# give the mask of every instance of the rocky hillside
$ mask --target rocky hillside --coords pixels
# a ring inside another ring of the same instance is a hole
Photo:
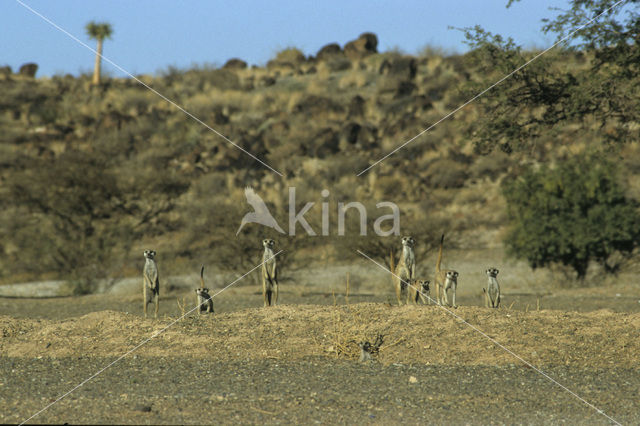
[[[5,282],[42,278],[114,277],[137,274],[143,248],[154,247],[172,273],[195,270],[202,262],[230,270],[250,268],[260,256],[260,239],[273,236],[286,251],[282,262],[297,267],[314,260],[347,261],[358,247],[368,247],[381,261],[398,241],[373,235],[373,221],[390,211],[376,208],[376,202],[394,201],[401,209],[401,233],[416,236],[421,254],[433,248],[441,232],[447,232],[451,246],[479,248],[500,245],[506,209],[499,182],[517,176],[523,165],[551,162],[587,148],[594,140],[581,137],[581,125],[570,121],[536,137],[533,149],[479,153],[474,142],[474,123],[483,120],[482,109],[472,103],[359,177],[358,173],[439,120],[470,98],[470,88],[484,78],[474,54],[446,56],[428,48],[419,56],[377,51],[378,39],[367,32],[343,47],[331,43],[309,58],[294,48],[283,50],[263,67],[250,66],[240,59],[231,59],[221,68],[168,69],[158,75],[141,75],[138,79],[190,113],[192,117],[132,79],[107,79],[100,87],[92,87],[88,76],[33,77],[35,70],[14,74],[6,66],[0,74],[0,247],[0,280]],[[248,185],[261,195],[280,224],[287,224],[290,186],[296,188],[296,213],[308,202],[316,203],[305,217],[318,236],[310,238],[299,225],[296,237],[287,237],[251,223],[236,237],[242,216],[250,210],[243,192]],[[346,225],[350,238],[338,237],[337,202],[359,201],[367,207],[367,237],[358,236],[357,214],[349,212]],[[627,146],[621,162],[635,196],[638,192],[636,174],[640,169],[635,146]],[[562,57],[566,67],[580,66],[585,57],[580,52]],[[321,202],[328,202],[328,235],[322,235]],[[233,145],[231,141],[283,175],[280,176]]]

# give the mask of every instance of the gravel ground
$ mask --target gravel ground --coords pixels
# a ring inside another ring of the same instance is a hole
[[[351,310],[324,311],[332,305],[344,305],[345,295],[305,286],[290,286],[281,292],[281,301],[291,305],[273,310],[261,310],[262,296],[254,287],[232,288],[215,299],[216,316],[186,319],[172,327],[161,340],[150,342],[144,349],[123,359],[34,418],[28,423],[175,424],[544,424],[612,424],[611,420],[530,368],[510,358],[470,330],[457,324],[431,306],[420,309],[387,308],[394,296],[363,290],[350,295]],[[622,424],[640,424],[639,400],[640,376],[636,353],[640,307],[637,292],[599,293],[590,290],[543,295],[527,294],[506,294],[503,309],[493,312],[463,307],[482,304],[479,295],[461,293],[459,313],[513,348],[531,343],[532,350],[516,349],[553,378]],[[140,321],[140,295],[94,295],[74,298],[22,299],[0,298],[0,313],[6,326],[0,330],[0,423],[21,423],[115,360],[112,355],[123,353],[179,314],[176,298],[192,304],[192,293],[180,291],[163,295],[159,320]],[[331,339],[322,335],[343,323],[355,328],[338,331],[369,336],[382,324],[388,324],[390,349],[377,361],[366,363],[327,354],[320,356],[306,354],[323,352]],[[292,318],[299,318],[300,332],[283,334],[294,338],[275,344],[270,324],[276,324],[280,334]],[[402,332],[406,320],[419,325],[418,334]],[[314,315],[312,306],[324,304],[323,325]],[[257,356],[249,353],[254,343],[265,351]],[[317,338],[318,350],[303,345]],[[361,303],[374,301],[379,308]],[[252,330],[247,321],[258,321]]]
[[[222,363],[211,360],[133,357],[123,360],[31,420],[36,423],[183,424],[309,424],[313,423],[372,424],[611,424],[610,420],[532,370],[511,365],[502,367],[470,366],[462,367],[366,363],[312,359],[295,362],[268,360]],[[0,359],[0,375],[2,382],[0,422],[11,423],[24,421],[73,387],[111,362],[114,358],[47,358],[32,360],[7,357]],[[636,369],[617,368],[601,370],[554,367],[546,372],[623,424],[638,424],[637,391],[640,386],[640,372]]]

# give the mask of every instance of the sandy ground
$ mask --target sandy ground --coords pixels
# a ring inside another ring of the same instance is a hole
[[[215,297],[215,315],[180,317],[194,306],[197,276],[169,277],[163,281],[159,319],[142,319],[140,279],[122,280],[103,294],[78,297],[0,298],[0,423],[66,423],[143,424],[581,424],[640,424],[640,288],[631,274],[617,284],[578,289],[557,289],[545,271],[525,272],[521,266],[493,261],[489,250],[486,261],[477,262],[471,254],[460,266],[459,307],[449,312],[435,306],[398,306],[387,276],[370,265],[291,272],[282,279],[279,306],[263,309],[260,288],[248,278]],[[496,310],[484,308],[481,289],[485,279],[483,271],[490,264],[501,267],[502,307]],[[358,342],[373,341],[381,334],[384,341],[371,361],[361,362]],[[205,277],[213,295],[232,279],[207,272]],[[350,291],[346,296],[346,272],[350,273]]]
[[[640,421],[637,391],[640,386],[640,315],[637,298],[629,288],[602,295],[599,289],[563,291],[555,295],[506,295],[503,309],[493,310],[469,305],[481,303],[479,295],[463,294],[453,315],[436,306],[391,306],[392,293],[357,292],[350,294],[348,305],[343,294],[305,286],[291,286],[281,292],[281,306],[265,309],[255,287],[232,288],[215,299],[215,315],[188,315],[180,321],[179,298],[192,305],[192,294],[177,291],[162,298],[159,320],[142,319],[138,296],[96,295],[72,298],[34,299],[0,299],[0,423],[22,422],[106,366],[118,361],[98,376],[34,418],[31,422],[189,424],[224,423],[349,423],[396,424],[400,423],[507,424],[608,424],[612,421],[530,367],[535,366],[614,420],[631,425]],[[358,342],[373,341],[379,333],[385,340],[371,362],[360,362]],[[496,345],[477,329],[528,362],[530,366]],[[122,360],[118,357],[149,340]]]

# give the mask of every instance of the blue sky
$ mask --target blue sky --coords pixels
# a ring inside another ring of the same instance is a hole
[[[554,36],[541,33],[541,19],[556,14],[549,7],[567,8],[568,0],[523,0],[506,9],[507,0],[413,0],[385,1],[367,0],[282,1],[126,0],[20,0],[95,49],[95,43],[86,36],[84,26],[89,20],[108,21],[114,28],[113,38],[105,42],[104,55],[133,74],[154,73],[172,66],[184,68],[197,64],[222,65],[229,58],[238,57],[252,64],[262,65],[279,50],[291,46],[298,47],[306,54],[315,54],[325,43],[336,42],[343,45],[367,30],[378,34],[380,52],[396,47],[408,53],[417,53],[427,44],[463,53],[466,49],[461,32],[447,28],[480,25],[490,31],[514,38],[517,42],[526,46],[547,47],[553,43]],[[39,64],[38,76],[69,73],[89,72],[93,66],[94,54],[28,10],[15,0],[0,0],[0,65],[10,65],[15,71],[22,63],[35,62]],[[112,76],[123,76],[122,72],[105,63],[104,70]]]

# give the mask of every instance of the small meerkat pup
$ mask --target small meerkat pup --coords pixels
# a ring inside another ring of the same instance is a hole
[[[196,304],[199,316],[203,312],[210,313],[214,313],[213,303],[212,298],[209,294],[209,289],[204,287],[204,280],[203,276],[204,266],[202,266],[200,276],[200,288],[195,290],[196,296]]]
[[[411,296],[410,292],[408,289],[408,284],[412,282],[415,276],[415,266],[416,264],[414,251],[415,241],[411,236],[406,236],[402,238],[402,252],[398,263],[394,271],[393,262],[393,256],[391,256],[391,269],[394,273],[392,276],[392,280],[394,284],[399,305],[402,305],[404,299],[405,303],[409,303]]]
[[[277,277],[278,271],[275,256],[273,249],[275,242],[273,239],[265,239],[262,241],[264,249],[262,260],[262,269],[261,273],[263,288],[263,295],[264,307],[276,305],[278,297],[278,284]]]
[[[145,264],[143,270],[143,283],[144,317],[147,318],[147,308],[148,304],[154,302],[155,306],[154,317],[157,318],[159,307],[159,277],[157,265],[155,259],[156,251],[152,250],[144,250]]]
[[[435,285],[436,289],[436,302],[440,305],[449,305],[447,293],[447,290],[451,289],[452,295],[452,307],[457,308],[456,301],[456,293],[458,272],[446,269],[441,269],[441,265],[443,248],[444,233],[441,238],[436,265]]]
[[[431,304],[430,291],[430,280],[420,280],[416,279],[413,283],[412,293],[413,291],[412,301],[417,304],[419,300],[424,304]]]
[[[486,273],[488,277],[488,282],[487,289],[483,288],[483,292],[485,296],[485,301],[486,307],[498,308],[500,303],[500,287],[497,280],[497,276],[499,272],[499,270],[493,267],[492,267],[488,269],[487,268]]]

